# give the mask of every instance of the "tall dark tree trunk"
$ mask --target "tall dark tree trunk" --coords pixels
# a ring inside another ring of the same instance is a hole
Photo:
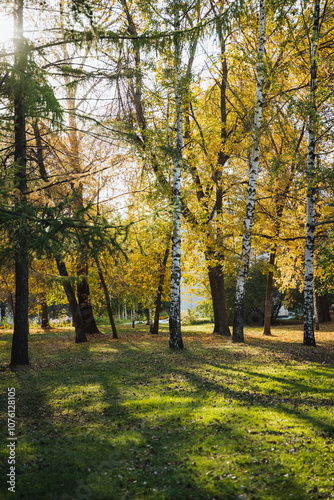
[[[11,366],[25,365],[29,364],[28,349],[28,336],[29,332],[28,313],[28,298],[29,294],[28,285],[28,259],[27,254],[16,257],[15,270],[15,280],[16,286],[15,301],[14,331],[13,335],[11,357]],[[22,249],[26,252],[26,248]]]
[[[45,300],[42,300],[41,303],[42,319],[41,328],[46,329],[50,329],[51,327],[49,323],[48,314],[47,304]]]
[[[316,293],[316,301],[318,313],[319,321],[319,323],[323,323],[330,322],[331,320],[329,308],[327,299],[327,295],[320,295]]]
[[[87,334],[96,334],[101,333],[97,327],[93,312],[91,301],[89,285],[88,280],[88,265],[89,264],[85,263],[77,266],[77,275],[82,277],[78,281],[77,287],[78,301],[80,306],[81,314],[83,320],[85,332]]]
[[[72,315],[73,321],[73,325],[75,328],[75,342],[80,343],[87,342],[87,339],[85,333],[83,320],[81,314],[81,310],[79,305],[76,299],[74,290],[71,284],[68,279],[64,279],[62,284],[67,297]],[[68,274],[65,263],[56,258],[56,262],[59,273],[63,278],[68,278]]]
[[[11,366],[25,365],[29,364],[28,349],[28,336],[29,332],[28,313],[28,299],[29,295],[28,280],[28,261],[27,232],[25,216],[23,216],[21,222],[21,227],[19,233],[20,240],[15,255],[15,284],[16,286],[15,297],[14,331],[13,335],[11,357]],[[19,193],[20,199],[16,206],[18,210],[26,204],[26,193],[27,189],[26,170],[26,131],[24,105],[24,96],[18,83],[18,87],[14,89],[14,126],[15,148],[14,156]],[[24,74],[25,68],[25,61],[23,31],[23,0],[16,0],[14,11],[14,19],[16,46],[15,47],[15,62],[19,70]]]
[[[0,301],[0,318],[1,316],[0,320],[2,321],[6,315],[6,302],[4,301]]]
[[[165,250],[164,256],[160,271],[159,281],[157,294],[155,308],[155,314],[153,327],[151,329],[151,334],[158,334],[159,330],[159,320],[161,307],[162,299],[163,286],[166,272],[166,268],[169,254],[170,250],[168,246]]]
[[[225,292],[224,275],[220,263],[212,267],[209,263],[208,268],[208,273],[211,292],[213,306],[214,316],[214,333],[217,333],[221,335],[230,337],[231,335],[230,329],[228,323],[226,308],[226,299]]]
[[[221,59],[220,105],[220,110],[221,128],[220,132],[221,140],[221,147],[218,154],[218,167],[214,173],[213,178],[216,188],[216,211],[218,216],[223,214],[223,191],[222,186],[223,168],[229,158],[229,154],[226,153],[226,143],[228,138],[227,125],[226,93],[228,73],[225,42],[222,27],[218,22],[218,33],[220,37]],[[231,337],[226,308],[226,301],[224,277],[224,272],[221,263],[210,265],[210,257],[214,259],[218,257],[218,262],[224,257],[219,254],[215,256],[211,249],[207,249],[206,256],[208,263],[208,272],[214,315],[214,332],[224,336]],[[222,235],[219,223],[216,232],[216,242],[218,249],[222,247]]]
[[[100,280],[104,293],[106,301],[107,308],[108,314],[109,319],[112,330],[112,338],[117,339],[118,337],[116,326],[114,321],[113,314],[111,306],[111,302],[109,292],[103,274],[100,262],[98,258],[99,257],[95,257],[95,260],[97,267]]]

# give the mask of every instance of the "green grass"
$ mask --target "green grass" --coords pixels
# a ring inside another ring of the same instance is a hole
[[[259,329],[246,330],[246,344],[239,345],[210,334],[212,325],[183,327],[185,350],[180,352],[169,351],[166,325],[158,337],[148,335],[145,325],[138,325],[135,330],[124,324],[120,329],[120,339],[115,341],[107,334],[95,337],[85,344],[74,345],[74,334],[67,329],[29,335],[31,367],[13,372],[6,368],[10,355],[11,333],[4,331],[0,332],[1,356],[1,433],[2,437],[0,498],[41,500],[204,499],[245,500],[249,499],[296,500],[334,498],[333,433],[333,364],[334,342],[328,329],[318,334],[318,348],[301,346],[302,333],[299,326],[277,327],[272,338],[263,338]],[[16,430],[18,441],[16,452],[16,494],[7,491],[7,387],[16,387]]]

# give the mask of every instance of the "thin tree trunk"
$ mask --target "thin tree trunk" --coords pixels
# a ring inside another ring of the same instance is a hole
[[[244,223],[244,234],[242,244],[242,252],[236,287],[233,331],[232,342],[244,342],[244,333],[243,329],[244,317],[244,306],[245,286],[248,273],[251,248],[251,235],[254,217],[256,189],[258,172],[262,115],[263,103],[264,68],[265,30],[265,23],[266,19],[265,12],[265,0],[260,0],[259,35],[257,75],[256,96],[254,124],[253,143],[250,160],[249,178],[247,194],[246,211]]]
[[[6,315],[6,302],[4,301],[0,301],[0,321],[2,321]]]
[[[132,322],[132,328],[135,328],[135,307],[133,307],[131,312]]]
[[[175,50],[174,61],[174,67],[176,80],[175,85],[175,103],[176,125],[176,146],[174,150],[173,161],[173,227],[172,250],[171,285],[169,320],[169,331],[170,335],[169,346],[172,348],[183,349],[183,344],[181,330],[181,319],[180,315],[181,295],[180,285],[181,281],[181,172],[183,141],[183,125],[182,102],[181,73],[181,44],[179,35],[175,32],[174,37],[174,46]],[[174,0],[174,30],[176,32],[180,29],[179,0]]]
[[[10,308],[11,308],[13,319],[15,318],[15,303],[12,292],[10,291],[8,295],[8,300]]]
[[[273,279],[274,273],[272,267],[274,266],[277,246],[275,244],[271,251],[270,256],[269,263],[271,267],[267,276],[266,294],[265,303],[264,327],[264,335],[271,335],[271,323],[272,303],[272,299]]]
[[[283,214],[285,200],[290,190],[291,184],[294,178],[295,166],[295,158],[292,163],[289,178],[284,188],[276,194],[275,198],[276,219],[274,225],[275,229],[274,236],[276,240],[279,238],[281,225],[281,218]],[[265,304],[264,333],[264,335],[271,335],[272,300],[273,277],[274,271],[270,270],[267,277],[266,297]],[[269,262],[272,269],[276,258],[277,246],[276,242],[271,250]],[[300,148],[304,134],[305,128],[303,125],[295,150],[295,155],[296,157]],[[273,140],[273,144],[276,150],[275,142]]]
[[[149,296],[148,299],[148,323],[150,333],[152,333],[153,327],[152,315],[151,296]]]
[[[62,283],[67,297],[72,315],[73,321],[73,325],[75,328],[75,342],[79,343],[88,342],[85,334],[83,319],[82,319],[80,307],[76,299],[73,287],[72,286],[68,279],[64,279]],[[61,277],[68,278],[68,274],[65,263],[56,258],[57,267]]]
[[[317,295],[315,289],[315,287],[313,287],[313,292],[314,310],[315,326],[315,330],[319,331],[320,327],[319,322],[319,314],[317,302]]]
[[[95,257],[95,260],[97,267],[100,280],[104,293],[106,301],[107,308],[108,314],[109,319],[113,334],[112,333],[112,338],[117,339],[118,337],[116,326],[114,320],[111,306],[111,302],[109,293],[108,288],[105,281],[100,263],[98,257]]]
[[[88,264],[84,263],[83,265],[77,265],[77,276],[83,276],[79,280],[77,286],[78,301],[80,306],[81,311],[81,315],[83,320],[85,332],[87,334],[97,334],[101,333],[97,327],[92,308],[90,292],[88,280]]]
[[[41,306],[42,318],[41,328],[46,329],[51,329],[51,327],[49,323],[48,314],[47,304],[44,298],[41,302]]]
[[[308,128],[308,146],[307,169],[307,205],[306,228],[305,251],[304,301],[304,345],[315,346],[314,326],[313,322],[314,310],[313,290],[314,272],[314,252],[315,230],[315,188],[314,183],[316,152],[316,139],[315,132],[317,107],[316,106],[317,72],[317,44],[319,32],[320,4],[320,0],[315,0],[315,4],[313,18],[313,27],[310,57],[311,66],[310,75],[310,108]]]
[[[28,277],[28,264],[27,231],[25,218],[23,216],[21,226],[19,247],[15,253],[15,283],[16,287],[15,296],[14,332],[13,334],[10,366],[29,365],[28,348],[28,336],[29,332],[28,311],[28,300],[29,296]],[[23,206],[27,203],[26,194],[27,189],[26,170],[26,136],[24,102],[24,96],[21,88],[14,88],[14,128],[15,146],[14,157],[16,168],[16,175],[20,196],[20,201]],[[25,71],[24,38],[23,40],[23,0],[16,0],[14,12],[14,21],[16,42],[15,51],[15,62],[22,73]]]
[[[159,330],[159,320],[161,307],[162,299],[163,286],[166,272],[166,269],[168,258],[170,252],[169,245],[165,250],[164,256],[160,271],[159,282],[156,300],[155,311],[154,323],[152,328],[151,330],[151,334],[158,334]]]

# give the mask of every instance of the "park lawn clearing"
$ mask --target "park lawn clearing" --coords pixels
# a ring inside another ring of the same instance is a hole
[[[164,324],[158,337],[149,335],[146,326],[138,324],[134,330],[128,324],[119,328],[120,339],[112,340],[108,327],[102,328],[104,335],[91,336],[87,344],[75,344],[73,330],[57,329],[44,333],[34,329],[29,337],[31,366],[12,372],[7,367],[10,357],[11,333],[0,330],[1,356],[1,424],[2,434],[0,495],[2,499],[66,500],[177,499],[245,500],[249,499],[296,500],[334,498],[334,467],[333,460],[334,426],[333,420],[334,342],[333,325],[323,325],[321,332],[316,332],[317,348],[303,346],[301,326],[274,327],[272,337],[263,337],[261,329],[251,328],[245,331],[246,344],[232,344],[231,340],[211,334],[213,325],[183,326],[184,351],[173,352],[168,347],[168,327]],[[16,495],[7,490],[7,390],[10,386],[16,389]]]

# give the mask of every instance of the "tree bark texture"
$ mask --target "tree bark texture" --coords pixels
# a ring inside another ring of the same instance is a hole
[[[157,295],[156,299],[155,310],[154,323],[152,328],[151,331],[152,334],[158,334],[159,330],[159,320],[161,307],[162,299],[163,286],[166,272],[166,269],[168,258],[170,252],[169,245],[165,250],[164,256],[160,271],[159,281]]]
[[[308,127],[308,144],[307,167],[307,197],[306,220],[305,257],[304,292],[304,345],[315,346],[314,325],[313,321],[314,311],[313,287],[314,277],[314,252],[315,230],[315,195],[316,189],[314,183],[314,178],[316,166],[316,137],[315,133],[317,106],[316,103],[317,78],[317,45],[319,33],[320,0],[315,0],[314,7],[312,37],[310,55],[310,107]]]
[[[265,0],[260,0],[259,33],[258,56],[258,62],[256,74],[256,94],[255,111],[253,133],[253,145],[250,156],[249,177],[247,194],[246,211],[244,222],[244,234],[242,244],[241,260],[237,280],[235,299],[235,305],[232,342],[244,342],[244,333],[243,329],[244,317],[244,306],[245,286],[248,273],[251,248],[251,235],[253,223],[255,207],[255,200],[258,172],[262,115],[263,103],[264,69],[265,29],[265,23],[266,19],[265,10]]]
[[[92,307],[91,300],[89,285],[88,280],[88,265],[89,264],[85,263],[77,266],[77,275],[80,277],[78,281],[77,287],[78,301],[80,306],[81,314],[83,320],[85,332],[87,334],[96,334],[100,333],[95,320]]]
[[[45,300],[42,300],[41,303],[42,319],[41,328],[46,329],[50,329],[51,327],[49,323],[48,314],[47,304]]]
[[[214,317],[214,332],[221,335],[230,337],[231,335],[230,329],[228,323],[227,313],[226,308],[226,299],[225,290],[224,275],[223,270],[220,264],[212,265],[210,264],[210,260],[207,252],[206,255],[208,262],[207,266],[213,307]]]
[[[6,301],[4,301],[0,300],[0,320],[2,321],[6,315]]]
[[[308,185],[307,204],[306,235],[305,248],[305,263],[304,286],[304,345],[315,346],[314,325],[313,321],[314,313],[313,284],[314,272],[314,252],[315,230],[315,189]],[[310,140],[309,142],[309,148],[310,146]]]
[[[28,259],[27,255],[21,255],[16,258],[15,269],[15,282],[16,286],[15,301],[14,331],[13,335],[10,366],[27,365],[29,364],[28,350],[28,336],[29,332],[28,313]]]
[[[97,266],[99,277],[106,301],[108,315],[110,323],[112,330],[112,338],[117,339],[118,337],[116,326],[114,320],[113,314],[111,306],[111,302],[109,293],[107,285],[105,281],[100,263],[98,257],[95,257],[95,261]]]
[[[75,328],[75,342],[79,343],[88,342],[85,334],[83,319],[82,319],[80,307],[76,299],[74,290],[69,280],[63,279],[63,285],[69,304],[72,315],[73,321],[73,325]],[[65,263],[56,258],[57,267],[61,277],[68,278],[68,274]]]
[[[319,321],[320,325],[322,323],[330,322],[331,318],[327,299],[327,295],[320,295],[316,293],[316,301],[318,313]]]
[[[29,365],[28,348],[28,336],[29,332],[28,311],[28,300],[29,296],[28,277],[28,258],[27,231],[25,218],[23,216],[19,233],[20,240],[15,255],[15,304],[14,327],[10,366]],[[19,87],[14,90],[14,130],[15,146],[14,157],[16,169],[16,178],[18,183],[20,203],[24,206],[26,202],[27,181],[26,176],[26,130],[24,106],[24,97]],[[15,62],[21,72],[25,71],[24,41],[23,38],[23,0],[16,0],[14,12],[14,22],[16,42],[15,49]]]
[[[183,141],[183,125],[182,104],[181,69],[181,44],[179,36],[176,32],[174,35],[174,46],[175,50],[174,65],[176,79],[175,86],[175,103],[176,125],[176,145],[174,149],[173,160],[173,227],[172,250],[171,285],[169,323],[169,331],[170,335],[169,346],[172,348],[183,349],[183,344],[181,330],[181,316],[180,318],[181,294],[180,284],[181,282],[181,172]],[[180,28],[179,6],[178,0],[174,0],[174,28],[177,32]]]

